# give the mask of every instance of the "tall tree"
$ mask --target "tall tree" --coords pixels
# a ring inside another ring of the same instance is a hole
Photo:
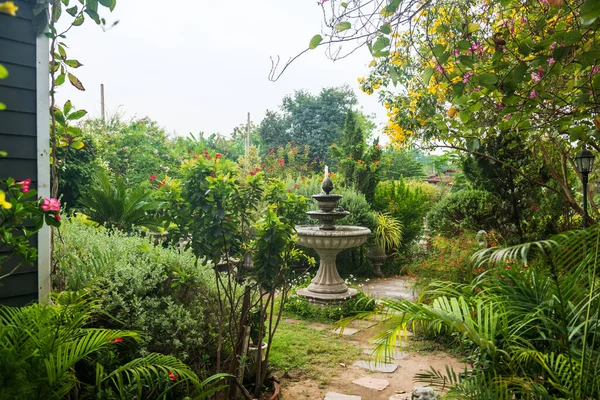
[[[304,90],[295,91],[293,95],[289,95],[284,98],[279,112],[268,111],[266,116],[259,128],[259,132],[265,145],[266,149],[282,146],[293,140],[299,146],[309,145],[310,149],[310,155],[326,162],[330,162],[329,147],[340,138],[347,112],[357,104],[356,94],[347,86],[335,88],[325,88],[316,96]]]

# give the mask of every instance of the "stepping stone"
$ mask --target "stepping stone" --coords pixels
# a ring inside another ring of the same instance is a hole
[[[408,353],[404,352],[401,351],[397,349],[390,354],[391,359],[397,360],[400,360],[408,356]],[[362,353],[373,356],[373,350],[371,349],[364,349]]]
[[[357,367],[373,371],[385,373],[391,373],[395,372],[398,367],[398,364],[384,363],[376,363],[369,361],[356,361],[353,365]]]
[[[412,394],[410,393],[406,393],[404,394],[396,394],[389,397],[389,400],[411,400]]]
[[[363,399],[359,396],[349,395],[340,394],[335,392],[328,392],[325,397],[324,400],[361,400]]]
[[[389,386],[389,381],[385,379],[378,379],[366,377],[352,381],[354,382],[353,383],[367,388],[376,390],[381,391],[385,389]]]
[[[332,333],[338,334],[342,333],[343,336],[349,336],[353,335],[358,332],[359,332],[359,329],[351,328],[348,327],[344,328],[343,332],[341,331],[341,327],[338,327],[338,328],[332,331]]]
[[[358,320],[351,321],[348,325],[348,327],[352,328],[361,329],[367,329],[372,327],[378,324],[378,321],[370,320],[364,320],[356,319]]]

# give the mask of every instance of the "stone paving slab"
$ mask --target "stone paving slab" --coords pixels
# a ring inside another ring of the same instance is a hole
[[[325,397],[324,400],[361,400],[363,399],[359,396],[350,395],[346,395],[334,392],[328,392]]]
[[[389,355],[392,359],[396,360],[400,360],[408,356],[408,353],[404,352],[400,350],[395,350]],[[363,353],[369,355],[373,356],[373,349],[363,349]]]
[[[346,326],[352,328],[365,330],[374,326],[378,324],[378,321],[371,320],[367,320],[357,319],[352,321]]]
[[[375,363],[371,361],[356,361],[353,365],[360,368],[366,369],[372,371],[386,373],[391,373],[395,372],[398,367],[398,364],[384,363]]]
[[[339,327],[332,331],[332,333],[339,334],[341,333],[344,336],[350,336],[355,334],[360,331],[359,330],[359,329],[347,327],[343,329],[343,332],[341,327]]]
[[[305,326],[308,326],[306,327],[320,331],[327,329],[331,329],[333,325],[329,325],[320,323],[311,323]]]
[[[389,400],[411,400],[412,396],[412,394],[410,393],[407,393],[403,394],[396,394],[389,397]]]
[[[389,381],[385,379],[377,379],[368,377],[364,377],[353,381],[353,383],[367,388],[376,390],[381,391],[386,389],[389,385]]]
[[[404,277],[399,277],[397,278],[388,278],[369,282],[364,285],[363,290],[368,294],[374,297],[396,299],[403,299],[414,300],[417,295],[413,288],[414,281],[410,278]]]

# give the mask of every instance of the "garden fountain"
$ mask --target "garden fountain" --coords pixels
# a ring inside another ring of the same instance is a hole
[[[351,214],[336,205],[343,196],[329,193],[333,190],[333,184],[328,175],[328,167],[325,167],[325,175],[322,185],[322,193],[311,196],[317,201],[319,211],[308,211],[307,214],[321,222],[321,226],[305,225],[296,226],[297,244],[314,249],[320,257],[320,265],[316,275],[307,288],[299,289],[297,293],[312,302],[324,304],[340,302],[356,296],[358,290],[349,288],[339,274],[336,265],[336,256],[341,250],[359,246],[366,241],[371,232],[368,228],[356,226],[336,226],[335,221]]]

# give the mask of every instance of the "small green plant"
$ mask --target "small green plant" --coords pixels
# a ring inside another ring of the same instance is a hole
[[[363,292],[358,292],[356,297],[340,304],[324,305],[315,304],[300,296],[296,295],[289,296],[288,300],[285,307],[285,312],[292,317],[298,317],[304,319],[325,322],[335,322],[347,317],[352,316],[359,312],[372,311],[376,310],[376,303],[375,298],[369,297]]]
[[[130,230],[133,226],[152,228],[158,228],[162,223],[156,214],[161,204],[152,198],[152,192],[142,187],[132,189],[128,188],[123,178],[116,176],[110,177],[106,170],[99,170],[93,179],[92,185],[81,200],[81,204],[86,208],[86,214],[93,220],[109,227],[121,230]]]
[[[402,238],[402,223],[388,213],[378,212],[376,215],[376,222],[377,224],[374,231],[374,234],[377,245],[387,252],[400,245]]]

